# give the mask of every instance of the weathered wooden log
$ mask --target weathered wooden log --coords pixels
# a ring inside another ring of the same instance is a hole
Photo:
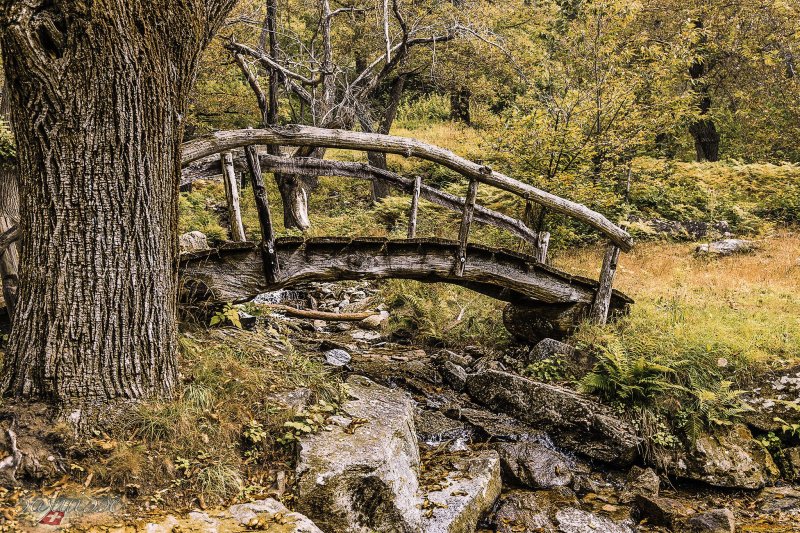
[[[268,129],[220,131],[186,142],[183,147],[182,163],[186,164],[215,153],[254,144],[278,144],[296,146],[311,146],[383,152],[419,157],[440,164],[465,176],[534,201],[554,211],[570,216],[595,228],[626,252],[632,248],[632,239],[629,234],[602,215],[580,204],[559,197],[514,179],[495,171],[484,173],[481,165],[458,156],[447,150],[412,139],[386,135],[327,129],[305,126],[293,125]]]
[[[592,305],[589,315],[590,321],[595,324],[606,324],[608,316],[611,298],[613,290],[613,282],[617,268],[620,250],[616,245],[610,244],[606,250],[599,280],[599,287]]]
[[[457,277],[461,277],[464,273],[467,257],[467,245],[473,217],[477,195],[478,181],[474,179],[470,179],[459,232],[459,246],[454,269],[454,272]]]
[[[286,315],[314,320],[335,321],[360,321],[379,314],[374,312],[348,313],[338,313],[300,309],[281,304],[258,304],[264,307],[267,307],[286,314]]]
[[[268,280],[274,281],[280,270],[275,251],[275,236],[269,204],[262,172],[255,146],[249,146],[245,148],[246,157],[252,180],[254,197],[257,210],[262,237],[262,251],[264,258],[264,264],[265,274]]]
[[[445,282],[463,286],[501,300],[521,304],[570,302],[590,305],[597,289],[596,281],[569,275],[535,262],[532,257],[505,250],[499,250],[473,244],[468,245],[469,261],[461,278],[453,274],[452,263],[459,246],[458,242],[439,239],[390,240],[378,238],[351,239],[341,238],[321,238],[304,241],[298,238],[278,238],[276,242],[277,257],[281,265],[281,275],[275,283],[269,283],[265,278],[258,249],[251,243],[244,243],[223,249],[182,256],[181,274],[187,294],[183,297],[185,301],[245,301],[260,293],[309,281],[331,281],[396,278],[411,279],[427,282]],[[628,298],[614,291],[613,296],[614,305],[630,302]]]
[[[420,193],[421,189],[421,175],[416,175],[414,181],[414,185],[411,200],[407,237],[411,239],[416,237],[416,232]]]
[[[233,158],[231,152],[223,152],[221,156],[223,171],[223,180],[225,189],[231,233],[231,237],[234,242],[244,242],[246,238],[242,222],[239,193],[239,189],[233,162]]]
[[[382,179],[400,191],[413,194],[416,181],[387,170],[378,169],[362,163],[332,161],[313,158],[283,158],[260,153],[259,160],[263,170],[290,174],[312,176],[338,176],[369,180]],[[505,230],[522,239],[535,245],[538,237],[536,233],[519,220],[482,206],[475,205],[474,220],[480,223],[494,226]],[[420,197],[453,211],[462,213],[465,203],[464,199],[421,183],[420,188]],[[219,164],[215,161],[204,160],[200,165],[194,165],[185,169],[182,183],[186,183],[190,180],[208,178],[219,174]],[[244,158],[234,158],[235,163],[245,164]]]

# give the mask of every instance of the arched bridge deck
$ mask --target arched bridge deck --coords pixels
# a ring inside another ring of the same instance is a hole
[[[469,161],[439,147],[402,137],[294,125],[290,126],[218,132],[185,143],[182,152],[183,180],[189,184],[194,179],[222,174],[226,188],[233,240],[244,240],[238,198],[237,165],[250,173],[262,237],[261,243],[239,243],[182,258],[183,299],[223,302],[245,300],[259,293],[307,281],[400,278],[456,284],[529,309],[537,316],[552,312],[557,316],[552,322],[573,323],[585,316],[595,323],[604,323],[610,313],[623,309],[632,301],[612,288],[620,252],[631,250],[633,243],[629,234],[598,212],[511,178],[480,163]],[[276,238],[263,176],[264,170],[278,174],[300,176],[338,176],[382,182],[410,195],[408,239],[398,240],[379,238]],[[525,202],[526,213],[537,203],[541,207],[540,221],[548,210],[571,217],[595,229],[609,241],[598,281],[575,277],[545,265],[550,235],[541,227],[534,229],[521,220],[476,203],[479,184],[511,193]],[[466,195],[462,198],[422,183],[421,175],[412,179],[369,165],[284,154],[277,156],[257,149],[262,145],[325,148],[379,152],[418,157],[456,171],[468,180]],[[462,214],[458,241],[415,237],[420,198]],[[472,221],[501,228],[533,247],[535,257],[468,243]]]
[[[462,274],[458,275],[453,268],[460,249],[460,242],[430,238],[404,239],[327,237],[307,239],[288,237],[275,240],[275,255],[280,268],[273,280],[267,279],[259,245],[255,243],[240,243],[199,253],[183,255],[182,270],[187,300],[240,301],[249,299],[260,293],[304,282],[399,278],[430,282],[442,282],[459,285],[501,300],[517,304],[592,304],[599,286],[597,281],[568,274],[536,261],[533,257],[508,250],[473,244],[467,246],[467,260]],[[619,291],[613,291],[610,307],[612,311],[622,309],[633,301]]]

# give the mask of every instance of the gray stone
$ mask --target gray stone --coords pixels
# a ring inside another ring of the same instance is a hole
[[[727,430],[714,434],[704,434],[697,438],[693,444],[688,444],[686,449],[676,450],[667,465],[667,472],[674,476],[704,482],[714,486],[727,488],[758,489],[770,484],[779,477],[779,471],[768,451],[759,443],[753,439],[749,429],[740,423]]]
[[[783,449],[777,454],[776,459],[781,471],[782,478],[787,481],[792,482],[800,481],[800,447],[792,447]]]
[[[187,253],[205,250],[210,248],[205,234],[199,231],[192,231],[179,236],[179,245],[180,253]]]
[[[474,359],[472,356],[465,354],[460,354],[449,350],[445,350],[440,353],[438,357],[441,362],[450,361],[455,364],[464,368],[468,368],[474,363]]]
[[[689,518],[682,530],[688,533],[735,533],[735,515],[728,509],[722,508],[720,509],[714,509],[694,516]]]
[[[724,239],[714,242],[700,245],[695,248],[695,253],[699,255],[718,256],[727,256],[737,254],[750,252],[757,248],[755,243],[749,240],[737,239]]]
[[[634,533],[636,530],[634,526],[630,521],[616,522],[609,518],[575,508],[570,508],[556,511],[557,533],[583,533],[592,532],[615,533]]]
[[[370,329],[377,330],[383,328],[388,322],[390,314],[386,311],[382,311],[377,314],[372,315],[364,319],[359,322],[359,326],[365,329]]]
[[[530,351],[527,355],[525,362],[527,364],[538,362],[547,359],[552,359],[558,357],[571,357],[575,352],[575,348],[572,346],[554,339],[547,338],[538,342]]]
[[[324,356],[327,363],[333,366],[339,367],[347,365],[351,360],[351,355],[347,351],[340,349],[332,349],[325,352]]]
[[[792,515],[800,513],[800,490],[790,487],[768,487],[761,491],[760,498],[760,509],[762,513],[769,514],[773,514],[782,513]]]
[[[550,532],[555,531],[555,527],[549,515],[548,508],[542,505],[540,493],[514,491],[505,495],[501,501],[495,514],[494,523],[497,533],[512,533],[524,531],[545,531]],[[572,503],[577,505],[577,499]]]
[[[459,459],[453,462],[454,469],[443,483],[445,487],[441,490],[429,492],[423,496],[431,505],[423,518],[421,530],[427,533],[474,533],[481,517],[488,513],[501,493],[502,485],[499,459],[495,451],[487,450],[470,457]]]
[[[564,455],[537,442],[524,442],[496,443],[494,448],[500,456],[503,474],[512,481],[535,489],[548,489],[561,486],[567,486],[572,483],[573,477],[569,462]]]
[[[636,496],[641,495],[649,497],[655,497],[659,495],[660,487],[660,478],[656,472],[651,468],[644,468],[637,466],[633,466],[628,473],[624,489],[620,497],[621,503],[630,503],[636,500]]]
[[[283,504],[271,498],[233,506],[227,509],[231,516],[242,526],[258,526],[262,523],[268,523],[275,519],[275,525],[281,525],[280,531],[288,533],[323,533],[308,517],[299,513],[290,511]]]
[[[431,410],[417,410],[415,418],[416,433],[419,441],[431,445],[437,445],[447,441],[459,439],[468,439],[471,433],[463,422],[451,419],[446,416],[439,411]]]
[[[693,510],[687,507],[682,503],[676,500],[670,498],[656,497],[650,497],[642,495],[636,495],[635,504],[639,511],[641,518],[646,518],[649,524],[666,527],[673,529],[684,519],[693,514]]]
[[[467,373],[465,369],[450,361],[445,361],[439,371],[444,381],[450,385],[455,391],[459,392],[463,391],[466,385]]]
[[[345,531],[357,533],[376,532],[410,532],[419,530],[421,515],[417,505],[419,453],[414,427],[414,408],[412,400],[402,391],[381,386],[361,376],[352,376],[347,382],[352,399],[341,407],[353,419],[359,418],[367,421],[350,431],[339,426],[301,439],[297,469],[297,510],[311,517],[324,531]]]
[[[477,436],[483,440],[517,441],[524,440],[541,440],[546,438],[546,434],[513,418],[501,413],[493,413],[484,409],[462,408],[448,413],[452,416],[465,421],[476,430]]]
[[[509,373],[488,370],[468,376],[467,391],[472,398],[492,410],[505,413],[550,434],[558,445],[575,451],[588,457],[618,466],[629,466],[638,458],[640,439],[630,425],[616,417],[610,408],[565,388],[538,382]]]

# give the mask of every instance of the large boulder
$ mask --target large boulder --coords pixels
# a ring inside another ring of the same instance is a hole
[[[687,444],[686,449],[676,450],[666,466],[667,473],[677,477],[704,482],[714,486],[726,488],[758,489],[771,484],[779,477],[780,473],[768,451],[754,439],[748,428],[741,424],[736,424],[728,430],[714,434],[705,434],[699,437],[692,443]]]
[[[352,399],[343,405],[343,410],[352,420],[351,425],[335,426],[331,430],[304,437],[300,442],[297,470],[297,509],[309,516],[325,531],[373,532],[410,532],[419,530],[421,515],[417,504],[419,453],[414,427],[414,405],[406,393],[381,386],[361,376],[352,376],[347,382]]]
[[[635,503],[641,518],[647,519],[648,524],[674,529],[686,518],[694,514],[694,510],[686,506],[681,502],[677,500],[669,498],[654,496],[646,496],[641,494],[636,496]]]
[[[487,410],[472,408],[460,408],[450,410],[447,414],[458,420],[463,420],[473,429],[477,440],[506,441],[539,440],[546,438],[546,433],[501,413],[493,413]]]
[[[696,247],[695,252],[697,255],[716,256],[726,256],[750,252],[756,249],[756,245],[752,241],[740,239],[725,239],[700,245]]]
[[[568,459],[561,453],[537,442],[528,441],[516,442],[497,443],[493,446],[499,455],[504,476],[514,482],[535,489],[548,489],[561,486],[567,486],[572,483],[573,477]]]
[[[638,457],[640,440],[631,426],[615,416],[609,408],[565,388],[538,382],[505,372],[488,370],[468,376],[467,391],[473,399],[493,410],[503,412],[550,434],[558,445],[572,450],[585,456],[618,466],[630,466]]]
[[[269,531],[292,533],[323,533],[308,517],[298,513],[289,511],[285,506],[272,498],[231,506],[227,512],[241,525],[249,529],[265,529]]]
[[[494,451],[488,450],[469,457],[457,459],[452,462],[453,469],[441,483],[442,488],[424,494],[422,507],[425,508],[421,530],[427,533],[474,533],[480,519],[490,511],[501,492],[502,487],[499,458]]]

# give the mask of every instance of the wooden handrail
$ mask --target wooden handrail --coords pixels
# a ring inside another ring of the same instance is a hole
[[[280,145],[324,147],[399,154],[409,157],[414,156],[440,164],[465,176],[536,202],[552,210],[572,217],[593,227],[605,235],[623,251],[631,251],[634,242],[629,234],[602,215],[581,204],[567,200],[494,171],[486,172],[484,166],[461,157],[445,149],[413,139],[387,135],[327,129],[308,126],[292,125],[274,128],[219,131],[184,143],[182,153],[182,164],[186,165],[197,160],[219,152],[251,145],[276,144]]]

